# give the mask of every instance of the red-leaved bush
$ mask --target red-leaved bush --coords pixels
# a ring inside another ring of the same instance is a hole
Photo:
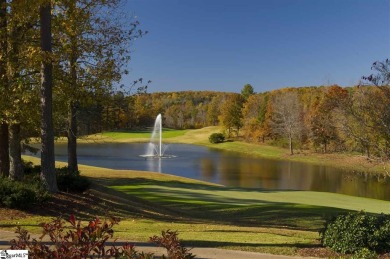
[[[168,231],[162,231],[162,237],[154,236],[150,238],[150,241],[162,247],[166,248],[168,256],[168,258],[175,259],[191,259],[196,257],[191,253],[189,253],[189,250],[183,246],[181,244],[178,238],[178,232],[176,231],[166,230]],[[163,259],[166,257],[162,256]]]
[[[108,239],[113,237],[113,226],[119,223],[119,219],[112,217],[102,221],[97,217],[93,220],[89,222],[88,226],[82,227],[81,222],[71,215],[68,221],[69,225],[63,218],[58,218],[49,223],[42,223],[43,233],[39,240],[31,238],[30,234],[25,230],[18,227],[16,231],[18,235],[17,239],[11,240],[11,249],[25,250],[29,250],[29,258],[45,259],[46,258],[70,259],[93,258],[129,258],[146,259],[153,258],[153,254],[138,253],[131,244],[126,244],[120,247],[113,246],[107,247],[105,243]],[[48,235],[52,244],[47,244],[41,240]]]

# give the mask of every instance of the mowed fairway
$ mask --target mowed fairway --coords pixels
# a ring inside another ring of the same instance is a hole
[[[80,141],[83,142],[95,141],[100,142],[148,142],[151,136],[152,128],[149,129],[142,130],[126,131],[116,131],[106,132],[90,135],[82,138]],[[184,135],[190,131],[188,130],[176,130],[164,128],[162,131],[164,141],[169,141],[176,138]]]
[[[92,209],[87,207],[82,211],[71,211],[86,220],[97,213],[101,216],[111,213],[122,218],[120,225],[116,227],[115,237],[122,239],[137,241],[147,241],[149,237],[158,234],[163,230],[170,229],[179,231],[181,239],[189,246],[203,246],[225,248],[281,254],[296,255],[301,248],[314,248],[319,246],[319,237],[318,232],[322,227],[325,219],[337,214],[353,210],[357,211],[362,210],[374,213],[390,213],[390,202],[329,193],[297,191],[281,191],[232,188],[159,173],[124,170],[115,170],[85,166],[80,166],[83,175],[90,177],[94,183],[90,192],[103,200],[98,204],[91,204]],[[25,226],[35,232],[39,231],[38,224],[48,217],[35,216],[24,219],[6,221],[0,223],[3,228],[11,228],[17,225]],[[26,157],[26,159],[37,162],[36,158]],[[65,165],[58,162],[58,166]]]

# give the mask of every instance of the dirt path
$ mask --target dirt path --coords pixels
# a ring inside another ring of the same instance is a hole
[[[274,259],[279,258],[283,259],[296,258],[303,258],[301,257],[293,257],[289,256],[275,255],[260,253],[231,250],[212,248],[193,248],[190,252],[197,256],[195,258],[204,259],[242,259],[240,258],[249,259],[268,259],[266,258]],[[136,242],[129,242],[135,244],[136,250],[140,252],[142,251],[146,253],[153,253],[156,255],[161,255],[167,251],[163,248],[155,247],[148,243]],[[9,241],[15,238],[16,234],[10,231],[0,230],[0,250],[4,250],[10,248]],[[124,243],[124,241],[116,241],[115,244],[120,245]],[[37,238],[39,235],[32,235],[33,238]],[[107,245],[112,245],[112,242],[107,242]]]

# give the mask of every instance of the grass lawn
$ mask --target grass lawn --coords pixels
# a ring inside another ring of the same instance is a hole
[[[311,254],[304,251],[320,251],[318,232],[323,226],[326,219],[340,213],[363,210],[373,213],[390,213],[390,202],[330,193],[301,191],[259,190],[239,188],[232,188],[166,174],[126,170],[116,170],[80,165],[81,173],[93,181],[92,189],[83,194],[59,193],[49,205],[32,211],[22,212],[0,209],[0,228],[13,229],[17,226],[21,226],[35,233],[40,233],[39,223],[50,220],[53,216],[74,214],[83,220],[88,220],[97,215],[103,217],[109,213],[122,217],[120,225],[115,228],[115,238],[137,241],[147,241],[150,236],[157,235],[163,230],[171,229],[179,231],[179,236],[187,246],[205,246],[290,255],[317,255],[317,252]],[[210,127],[198,130],[164,130],[164,142],[204,145],[215,148],[275,159],[282,159],[331,165],[353,170],[363,168],[374,171],[381,170],[361,161],[361,157],[339,154],[313,154],[305,153],[289,156],[287,150],[275,147],[239,142],[227,142],[216,145],[208,143],[208,135],[221,130],[217,127]],[[115,142],[137,142],[148,141],[150,132],[109,132],[88,137],[80,141]],[[23,158],[39,164],[39,159],[32,157]],[[63,166],[67,163],[57,162],[55,166]]]
[[[150,140],[152,129],[146,129],[144,130],[118,131],[105,132],[87,136],[80,139],[80,142],[87,142],[91,141],[104,142],[146,142]],[[182,136],[186,134],[190,130],[176,130],[165,128],[163,128],[162,132],[164,141],[174,138]],[[65,140],[60,140],[63,141]]]
[[[78,209],[68,208],[66,212],[75,214],[86,221],[95,215],[104,216],[107,211],[123,218],[120,225],[115,228],[115,237],[135,241],[147,241],[150,236],[157,235],[163,230],[178,230],[181,238],[187,246],[206,246],[281,254],[296,255],[303,249],[319,249],[318,230],[322,228],[325,219],[334,215],[352,210],[363,210],[374,213],[390,213],[390,202],[329,193],[297,191],[280,191],[231,188],[199,181],[159,173],[123,170],[115,170],[85,166],[80,166],[83,175],[90,177],[94,184],[88,194],[83,194],[99,199],[90,201]],[[34,232],[39,232],[38,223],[49,220],[49,216],[32,214],[28,217],[0,221],[0,227],[9,229],[19,225],[27,228]],[[34,162],[39,162],[36,158],[24,157]],[[57,166],[61,166],[65,163],[58,163]]]

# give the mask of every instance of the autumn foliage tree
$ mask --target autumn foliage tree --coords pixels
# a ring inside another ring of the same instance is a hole
[[[257,142],[264,139],[266,134],[265,133],[265,116],[266,108],[268,100],[268,94],[251,94],[243,105],[242,114],[243,112],[243,130],[246,141],[252,141]]]
[[[381,141],[374,147],[382,159],[389,160],[390,158],[390,92],[390,59],[385,59],[387,60],[381,62],[377,61],[373,63],[371,68],[375,73],[368,76],[364,76],[363,79],[367,83],[373,85],[377,88],[375,95],[371,98],[370,102],[375,106],[375,109],[372,117],[375,121],[373,123],[376,130],[380,135]]]
[[[237,137],[242,126],[242,108],[244,101],[242,96],[237,94],[232,94],[227,97],[226,101],[222,104],[221,109],[221,113],[219,119],[222,126],[227,132],[228,137],[230,137],[232,132],[234,131],[235,132]]]
[[[289,142],[289,146],[290,154],[294,154],[293,147],[293,140],[299,138],[301,133],[303,129],[303,122],[301,110],[301,105],[299,101],[298,95],[296,92],[288,91],[289,92],[284,92],[279,95],[274,96],[273,101],[272,126],[274,133],[287,137]]]
[[[91,96],[96,99],[111,91],[114,83],[120,81],[122,74],[126,74],[125,65],[130,61],[130,45],[133,40],[143,36],[145,32],[138,30],[138,21],[131,21],[131,17],[121,17],[120,8],[122,1],[118,0],[105,1],[101,0],[62,0],[57,2],[55,21],[57,25],[56,40],[58,44],[57,53],[59,57],[58,72],[59,76],[58,80],[62,86],[61,90],[67,104],[68,114],[67,118],[68,124],[66,129],[68,141],[68,163],[70,170],[78,171],[77,157],[78,115],[82,101]]]
[[[323,153],[328,152],[328,147],[332,142],[336,143],[341,141],[340,140],[335,118],[340,109],[345,102],[348,97],[348,92],[342,88],[337,85],[334,85],[328,88],[323,96],[318,96],[316,100],[312,105],[310,116],[310,123],[311,139],[315,148],[320,147]]]

